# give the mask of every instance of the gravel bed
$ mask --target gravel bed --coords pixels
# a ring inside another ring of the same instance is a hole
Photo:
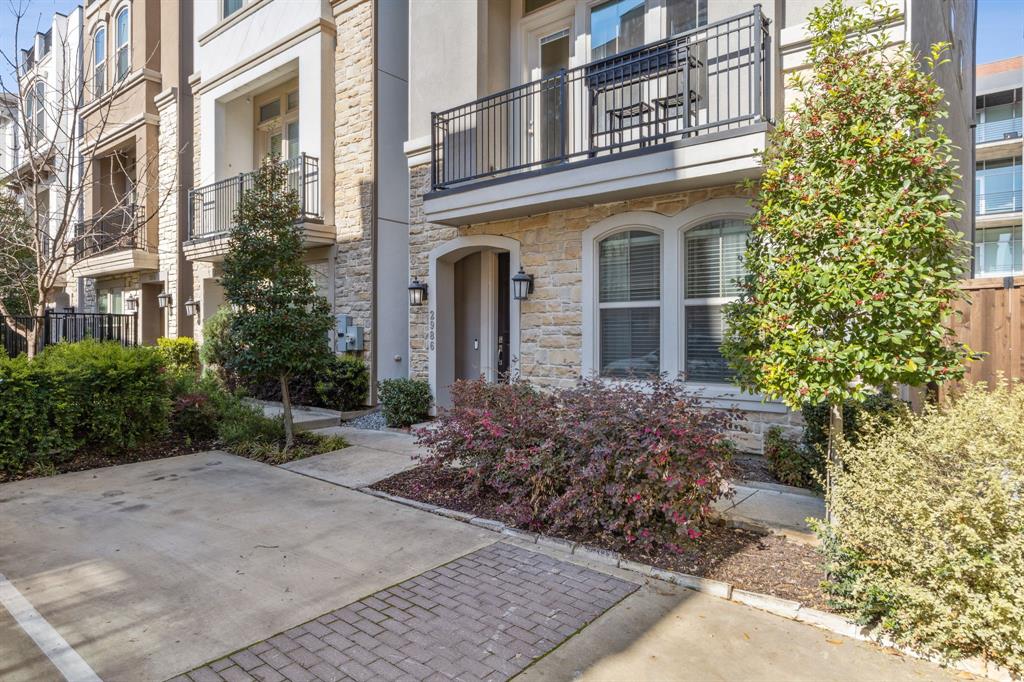
[[[386,429],[386,424],[382,413],[380,410],[355,418],[344,423],[345,426],[355,428],[380,431]]]

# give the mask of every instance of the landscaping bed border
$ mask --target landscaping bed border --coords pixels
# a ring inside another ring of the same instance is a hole
[[[735,602],[854,639],[872,643],[895,650],[910,657],[927,661],[955,670],[1003,682],[1021,682],[1024,678],[1016,677],[1003,667],[976,657],[957,661],[944,661],[936,656],[927,655],[897,644],[889,638],[839,615],[804,606],[800,602],[737,588],[730,583],[672,571],[623,558],[619,552],[508,526],[503,522],[391,494],[365,486],[357,489],[369,495],[466,523],[528,543],[559,550],[580,558],[664,581],[729,601]],[[759,524],[740,523],[739,527],[764,533],[774,532]]]

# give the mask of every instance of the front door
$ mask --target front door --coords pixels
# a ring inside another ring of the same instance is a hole
[[[497,381],[509,381],[510,359],[510,311],[511,307],[510,294],[510,258],[508,252],[497,254],[497,281],[496,285],[497,297],[497,327],[496,331],[497,349]]]

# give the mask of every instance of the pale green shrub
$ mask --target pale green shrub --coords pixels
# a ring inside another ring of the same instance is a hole
[[[828,497],[835,522],[818,526],[831,580],[826,586],[839,610],[856,615],[862,623],[880,625],[881,631],[903,645],[951,659],[981,656],[1024,674],[1024,383],[1010,389],[1004,385],[988,393],[982,385],[970,388],[954,404],[887,426],[869,427],[856,445],[842,449],[843,470],[832,472],[834,483]]]

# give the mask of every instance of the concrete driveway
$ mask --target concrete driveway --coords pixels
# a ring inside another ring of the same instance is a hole
[[[350,468],[351,448],[334,462],[302,474],[214,452],[0,485],[0,644],[0,679],[7,681],[63,679],[120,681],[179,680],[505,679],[518,674],[537,680],[589,679],[616,680],[951,679],[947,671],[801,624],[672,586],[355,491],[318,477],[364,478],[366,467]],[[374,455],[382,469],[406,465],[402,460]],[[384,447],[385,442],[368,436],[356,448]]]
[[[495,535],[476,527],[421,512],[280,469],[222,453],[214,452],[0,485],[0,572],[104,680],[162,680],[279,632],[493,542]],[[0,608],[0,679],[39,679],[48,664],[4,610]]]

